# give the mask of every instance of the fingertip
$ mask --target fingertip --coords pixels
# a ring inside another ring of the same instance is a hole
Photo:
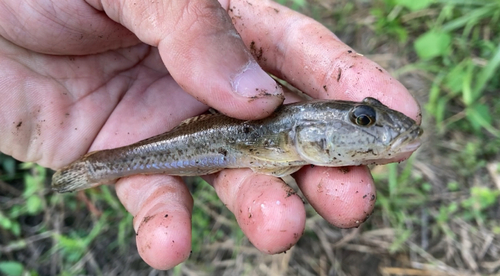
[[[232,79],[231,84],[233,91],[237,94],[248,98],[255,99],[265,97],[273,96],[284,100],[283,91],[279,85],[264,71],[261,68],[255,61],[251,60],[245,65],[239,73]]]
[[[193,202],[192,197],[180,178],[161,175],[153,175],[149,176],[136,176],[120,179],[116,186],[117,194],[125,207],[134,217],[134,227],[136,234],[136,241],[139,254],[147,264],[157,269],[165,270],[173,267],[184,261],[189,257],[191,249],[191,213]]]
[[[220,111],[232,117],[243,119],[248,119],[252,120],[262,118],[267,116],[286,100],[284,94],[282,87],[272,78],[252,59],[230,81],[231,85],[232,91],[236,96],[234,103],[228,106],[234,105],[234,108],[227,109],[228,105],[224,105],[224,101],[231,101],[231,97],[226,97],[221,101],[211,103],[211,106],[222,106]]]
[[[161,211],[162,206],[155,206],[155,213],[142,216],[136,216],[139,221],[139,226],[136,233],[136,240],[138,251],[141,257],[147,264],[156,269],[165,270],[169,269],[185,261],[190,256],[191,246],[191,226],[190,215],[182,212],[165,210]]]
[[[214,186],[220,198],[234,214],[242,230],[253,245],[261,251],[269,254],[273,254],[283,252],[287,250],[297,242],[304,232],[306,215],[304,206],[302,201],[295,191],[288,186],[280,179],[266,175],[258,175],[248,170],[226,170],[221,172],[215,181]]]
[[[362,97],[369,96],[374,97],[390,108],[403,113],[417,122],[420,123],[422,117],[420,105],[414,97],[402,83],[396,79],[395,79],[384,70],[381,75],[378,70],[382,70],[374,61],[367,60],[375,69],[370,70],[371,67],[367,66],[362,69],[367,77],[365,82],[367,91],[372,94],[365,95]],[[381,76],[375,77],[378,73]]]
[[[421,116],[420,106],[414,97],[402,83],[392,76],[377,63],[349,49],[347,53],[343,53],[336,62],[338,68],[329,73],[337,77],[327,79],[324,92],[321,90],[313,96],[321,98],[333,98],[342,100],[361,101],[366,97],[372,97],[377,99],[385,105],[392,109],[396,110],[417,121],[420,122]],[[321,79],[317,79],[318,83],[325,80]],[[338,72],[336,76],[335,72]]]
[[[357,227],[366,220],[373,210],[375,205],[376,195],[375,187],[367,166],[357,166],[355,167],[305,167],[295,174],[297,182],[301,190],[315,210],[324,218],[336,227],[343,228],[348,228]]]
[[[244,120],[253,120],[263,118],[269,116],[278,106],[282,104],[285,98],[282,87],[252,59],[250,55],[242,54],[246,58],[233,58],[229,57],[230,61],[225,61],[222,65],[220,60],[211,60],[216,58],[203,56],[191,61],[190,68],[197,71],[203,71],[203,75],[194,74],[193,71],[186,72],[182,70],[174,71],[172,69],[171,74],[184,90],[201,102],[211,107],[228,116]],[[243,44],[234,47],[234,53],[228,53],[225,55],[236,55],[247,50],[238,50]],[[171,64],[167,60],[166,64]]]

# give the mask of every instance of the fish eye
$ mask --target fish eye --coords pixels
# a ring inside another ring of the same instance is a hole
[[[376,119],[376,111],[370,106],[364,105],[360,105],[355,107],[350,111],[350,121],[357,125],[366,127],[371,125],[375,123]]]

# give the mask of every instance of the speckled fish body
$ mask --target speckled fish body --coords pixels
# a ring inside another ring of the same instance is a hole
[[[80,190],[106,183],[111,183],[122,177],[139,174],[165,174],[183,176],[206,175],[227,168],[250,168],[256,172],[281,176],[296,172],[302,165],[311,164],[321,166],[340,166],[370,164],[384,164],[418,148],[422,131],[415,121],[397,111],[390,109],[374,98],[366,98],[361,102],[318,100],[298,103],[282,106],[268,118],[252,121],[244,121],[217,114],[202,115],[187,120],[172,130],[160,135],[120,148],[91,152],[55,173],[53,177],[52,188],[59,192],[66,192]]]

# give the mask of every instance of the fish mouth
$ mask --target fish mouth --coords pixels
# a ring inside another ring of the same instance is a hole
[[[390,150],[394,152],[412,152],[419,148],[421,144],[421,138],[423,131],[420,126],[417,125],[413,127],[397,136],[396,138],[390,146]]]

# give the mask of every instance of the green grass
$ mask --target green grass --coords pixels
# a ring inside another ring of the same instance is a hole
[[[211,187],[197,179],[190,181],[195,200],[193,215],[193,253],[188,261],[168,273],[182,276],[189,273],[263,275],[273,272],[291,275],[405,275],[395,273],[404,269],[444,275],[492,275],[500,273],[500,202],[500,124],[500,35],[500,1],[470,0],[431,1],[385,0],[374,1],[319,0],[315,1],[281,1],[321,21],[355,49],[380,62],[412,91],[423,107],[423,124],[426,140],[422,148],[408,161],[374,168],[373,173],[378,189],[376,210],[360,229],[340,230],[327,224],[308,206],[307,230],[298,244],[286,254],[267,256],[256,252],[239,230],[232,214],[220,203]],[[47,189],[50,171],[33,164],[22,164],[0,154],[0,275],[69,275],[82,274],[105,275],[118,269],[139,274],[151,273],[151,269],[141,261],[136,251],[131,217],[116,199],[113,189],[105,187],[85,192],[86,199],[72,194],[56,195]]]

